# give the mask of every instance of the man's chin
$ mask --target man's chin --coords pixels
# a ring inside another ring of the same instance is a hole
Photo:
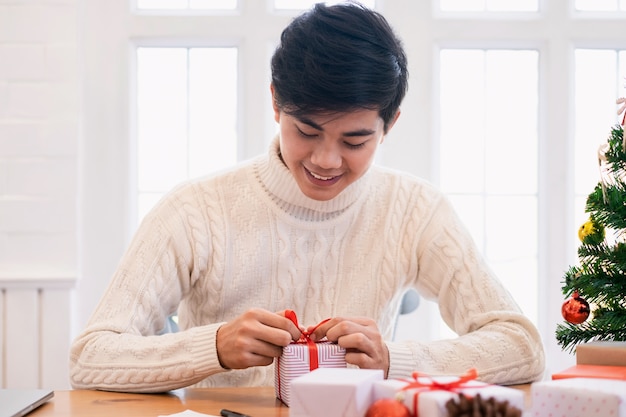
[[[301,191],[309,198],[318,201],[327,201],[331,200],[337,196],[342,190],[337,187],[333,187],[332,189],[311,189],[303,190],[301,187]]]

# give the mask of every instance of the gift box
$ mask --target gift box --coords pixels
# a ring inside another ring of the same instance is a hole
[[[296,378],[304,375],[318,368],[346,368],[345,355],[345,349],[341,348],[338,344],[325,341],[314,343],[309,341],[301,343],[293,343],[283,348],[283,352],[281,356],[276,359],[275,370],[275,396],[288,406],[290,405],[290,388],[292,381]]]
[[[576,364],[583,365],[619,366],[626,366],[626,342],[620,341],[594,341],[577,345],[576,350]]]
[[[384,398],[394,398],[404,403],[412,415],[434,417],[448,417],[446,403],[452,399],[457,400],[460,394],[469,397],[475,397],[478,393],[483,400],[493,398],[499,402],[508,402],[508,407],[514,407],[522,411],[525,407],[524,393],[519,390],[502,386],[488,384],[474,379],[476,374],[469,373],[460,377],[440,377],[430,376],[426,377],[416,376],[411,379],[392,379],[374,383],[373,392],[374,401]]]
[[[374,382],[383,380],[384,374],[382,370],[371,370],[351,368],[319,368],[295,379],[291,382],[290,417],[363,417],[373,400],[372,395],[372,387]]]
[[[590,365],[574,365],[552,375],[552,380],[571,378],[588,378],[611,379],[617,379],[626,380],[626,366],[612,366]]]
[[[536,382],[531,385],[531,404],[530,417],[587,417],[591,416],[600,417],[608,416],[615,417],[626,417],[626,381],[582,378],[567,378],[557,380]]]

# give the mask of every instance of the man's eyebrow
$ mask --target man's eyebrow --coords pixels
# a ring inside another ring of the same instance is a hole
[[[315,129],[318,130],[322,131],[324,130],[322,126],[309,119],[305,117],[297,117],[297,118],[300,122],[310,126]]]
[[[364,129],[360,129],[343,133],[343,136],[348,137],[358,137],[372,135],[377,131],[370,129],[362,128]],[[322,126],[315,122],[305,117],[298,117],[297,119],[302,123],[308,125],[317,130],[322,131],[324,130]]]
[[[360,129],[354,131],[346,132],[342,135],[344,136],[349,137],[355,137],[368,136],[373,134],[377,131],[370,129]]]

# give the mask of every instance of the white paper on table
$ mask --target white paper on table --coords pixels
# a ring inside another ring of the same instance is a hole
[[[200,413],[192,410],[186,409],[188,410],[174,414],[157,416],[160,417],[218,417],[220,416],[216,416],[207,414]]]

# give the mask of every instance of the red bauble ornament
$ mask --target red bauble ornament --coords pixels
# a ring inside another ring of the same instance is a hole
[[[581,297],[579,295],[577,291],[575,291],[570,298],[565,301],[562,306],[562,315],[567,322],[574,324],[581,324],[589,317],[590,311],[589,305],[587,301]]]
[[[369,407],[364,417],[411,417],[410,411],[404,404],[394,399],[387,398],[383,398],[376,401]]]

